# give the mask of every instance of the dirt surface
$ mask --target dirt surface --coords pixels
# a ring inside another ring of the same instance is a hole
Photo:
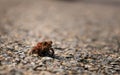
[[[120,1],[118,0],[28,0],[0,0],[0,75],[119,75],[120,73]],[[55,56],[53,57],[42,57],[34,55],[28,55],[28,51],[32,49],[32,47],[38,42],[43,41],[46,40],[52,40],[53,42],[53,48],[55,52]]]

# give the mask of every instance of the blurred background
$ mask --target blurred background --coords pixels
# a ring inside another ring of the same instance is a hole
[[[66,34],[75,35],[79,35],[83,36],[88,34],[92,36],[93,34],[97,36],[107,36],[112,34],[116,35],[119,33],[120,33],[119,29],[120,27],[120,4],[120,0],[33,0],[35,1],[31,0],[0,0],[0,34],[9,34],[12,32],[18,32],[15,34],[21,35],[18,33],[22,32],[23,34],[27,34],[23,32],[25,30],[29,32],[37,35],[40,34],[49,35],[53,33],[62,35],[63,34],[68,35]],[[54,32],[57,31],[57,33]],[[32,29],[32,33],[31,31]]]

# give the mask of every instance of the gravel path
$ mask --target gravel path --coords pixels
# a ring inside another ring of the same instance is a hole
[[[73,1],[63,0],[27,0],[10,0],[12,1],[6,0],[1,0],[0,3],[0,75],[56,75],[119,75],[120,73],[120,8],[120,1],[118,0],[77,0]],[[52,40],[53,42],[53,48],[55,51],[55,56],[54,58],[48,57],[42,57],[34,55],[28,55],[28,53],[27,53],[36,43],[40,41],[44,41],[45,40]]]

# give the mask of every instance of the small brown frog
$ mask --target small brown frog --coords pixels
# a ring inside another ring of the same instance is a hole
[[[29,53],[30,54],[36,54],[40,56],[53,56],[54,54],[54,49],[52,47],[52,41],[46,41],[42,42],[38,42],[36,46],[35,45]]]

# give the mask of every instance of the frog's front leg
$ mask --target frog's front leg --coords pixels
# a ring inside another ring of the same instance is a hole
[[[54,56],[54,49],[53,48],[49,48],[48,54],[51,56]]]

